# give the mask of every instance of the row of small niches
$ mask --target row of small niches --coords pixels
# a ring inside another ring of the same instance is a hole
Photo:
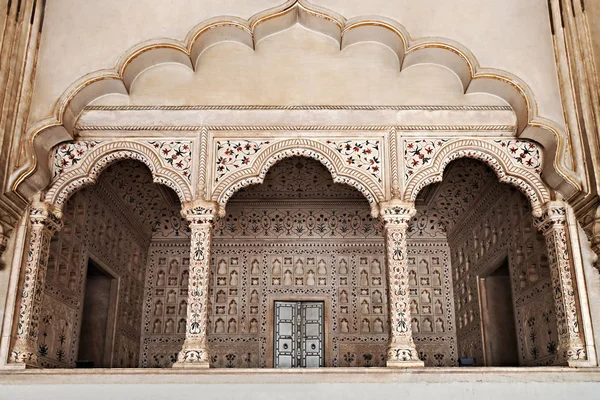
[[[184,299],[175,304],[165,306],[165,305],[160,298],[154,303],[153,315],[158,316],[165,314],[166,315],[187,315],[187,301]]]
[[[174,289],[170,289],[167,293],[166,290],[168,289],[162,288],[156,288],[155,291],[155,296],[159,296],[164,297],[166,293],[167,299],[166,303],[170,303],[175,302],[174,298],[175,299],[177,295],[177,291]],[[179,296],[185,296],[186,299],[188,295],[188,288],[179,288]]]
[[[181,277],[182,281],[188,279],[189,275],[189,258],[183,258],[181,262],[177,259],[171,259],[167,265],[167,258],[162,257],[158,259],[157,286],[163,286],[165,283],[165,275],[168,275],[167,280],[167,285],[177,285],[177,278]]]
[[[362,288],[358,291],[360,296],[370,296],[371,295],[373,303],[379,304],[385,302],[385,291],[381,289],[376,289],[372,291],[367,288]],[[341,289],[339,297],[340,303],[348,303],[348,291],[345,289]]]
[[[443,275],[441,269],[437,268],[434,268],[430,276],[417,276],[418,274],[414,269],[410,269],[408,274],[409,280],[409,286],[442,286],[442,277]]]
[[[291,272],[289,270],[285,272],[283,277],[271,277],[271,286],[326,286],[327,284],[327,277],[315,277],[314,273],[309,272],[307,278],[301,277],[293,277]]]
[[[440,315],[444,314],[443,307],[443,299],[439,298],[435,299],[434,303],[423,304],[419,304],[418,299],[413,298],[410,302],[410,311],[411,315],[432,314]]]
[[[237,334],[238,332],[238,323],[237,318],[231,317],[219,317],[214,320],[209,321],[209,328],[212,333],[219,334]],[[251,318],[247,323],[247,333],[258,333],[259,331],[259,323],[257,318]],[[239,332],[240,333],[246,333],[246,332]]]
[[[369,317],[371,318],[363,317],[359,318],[359,331],[362,333],[385,333],[385,318],[377,317]],[[340,318],[339,327],[340,333],[352,333],[355,331],[351,326],[350,322],[345,317]]]
[[[413,333],[444,333],[445,331],[444,321],[440,318],[433,318],[433,321],[430,317],[416,318],[416,317],[411,319],[411,328]]]
[[[175,334],[173,333],[185,334],[186,324],[186,318],[180,318],[176,324],[175,319],[171,318],[167,318],[163,325],[163,318],[155,318],[152,327],[152,333],[155,334]]]
[[[179,273],[175,276],[169,276],[165,277],[165,274],[163,270],[159,270],[157,274],[156,286],[165,286],[165,282],[167,286],[187,286],[189,282],[189,272],[187,269],[181,272],[181,282],[179,282]]]
[[[441,288],[422,288],[422,291],[418,288],[409,288],[409,295],[412,296],[421,296],[423,302],[431,302],[431,293],[429,289],[433,289],[433,296],[443,296],[443,289]],[[429,300],[427,300],[427,297],[429,297]]]

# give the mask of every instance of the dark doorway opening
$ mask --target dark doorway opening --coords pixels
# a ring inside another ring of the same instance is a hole
[[[112,363],[112,356],[114,321],[116,308],[117,280],[91,259],[88,262],[85,286],[84,301],[79,342],[78,357],[78,365],[85,367],[99,367],[110,368]]]
[[[479,291],[481,299],[481,315],[483,330],[485,362],[486,366],[519,366],[518,347],[516,331],[514,310],[509,271],[508,258],[505,258],[498,268],[487,276],[479,279]]]

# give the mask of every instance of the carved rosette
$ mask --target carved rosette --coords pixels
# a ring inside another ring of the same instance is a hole
[[[217,213],[217,207],[215,203],[200,201],[196,201],[184,204],[182,214],[189,222],[191,233],[190,259],[189,272],[186,336],[182,349],[178,355],[178,360],[172,367],[209,368],[207,340],[208,316],[210,256],[213,226],[214,219]]]
[[[59,212],[48,203],[35,203],[30,209],[29,247],[25,266],[21,292],[16,335],[10,354],[10,362],[23,364],[25,366],[38,367],[37,348],[37,343],[41,309],[43,297],[51,237],[63,227]]]
[[[387,356],[387,367],[406,367],[425,366],[419,358],[412,336],[409,296],[408,270],[406,262],[406,256],[407,246],[406,241],[408,228],[411,218],[417,212],[413,204],[394,200],[381,206],[381,213],[384,223],[384,230],[386,249],[389,297],[390,335]]]
[[[577,297],[568,244],[568,238],[566,228],[566,212],[565,203],[558,201],[545,203],[541,217],[535,219],[535,223],[539,230],[544,233],[548,252],[556,313],[559,344],[558,352],[559,362],[570,364],[587,359],[586,351],[579,328]]]

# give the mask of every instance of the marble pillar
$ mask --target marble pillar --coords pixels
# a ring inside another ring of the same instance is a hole
[[[568,243],[566,220],[566,204],[560,201],[550,201],[544,205],[541,216],[535,219],[536,226],[544,234],[549,258],[554,301],[555,305],[559,343],[557,354],[559,363],[575,366],[580,362],[587,360],[584,343],[580,329],[579,311],[572,260]]]
[[[47,203],[35,203],[30,207],[29,224],[29,241],[21,287],[19,311],[17,316],[16,335],[10,353],[9,362],[19,364],[25,367],[39,367],[37,346],[38,334],[50,246],[52,236],[63,227],[60,217],[60,211]]]
[[[396,200],[381,205],[381,215],[383,219],[387,262],[387,277],[389,296],[390,336],[389,340],[386,366],[396,368],[423,367],[424,363],[419,359],[413,339],[411,325],[409,289],[409,278],[406,260],[407,245],[406,240],[408,227],[412,216],[417,212],[412,203],[407,203]]]
[[[203,201],[195,201],[183,205],[182,214],[188,221],[191,231],[190,261],[189,270],[186,335],[182,350],[178,354],[177,362],[172,366],[176,368],[209,368],[208,342],[207,338],[208,326],[209,283],[210,267],[210,257],[214,218],[216,217],[217,207],[215,203]]]

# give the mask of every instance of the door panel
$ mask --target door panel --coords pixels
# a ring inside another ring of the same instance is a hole
[[[275,325],[274,346],[275,352],[274,363],[276,368],[290,368],[296,366],[296,327],[297,304],[293,302],[275,302]]]
[[[324,367],[324,309],[323,302],[275,302],[274,362],[275,368],[310,367]]]

